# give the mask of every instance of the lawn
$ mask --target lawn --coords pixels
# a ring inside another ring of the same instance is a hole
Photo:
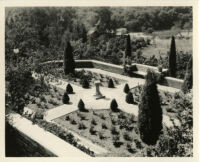
[[[66,128],[71,130],[88,139],[95,143],[104,147],[110,151],[110,153],[103,155],[97,155],[100,156],[140,156],[140,152],[142,148],[146,145],[142,143],[139,137],[137,127],[137,119],[134,115],[123,112],[116,112],[114,113],[109,110],[105,110],[89,110],[89,112],[85,112],[75,111],[71,113],[58,118],[53,121],[57,123]]]
[[[157,45],[150,45],[146,47],[142,48],[142,55],[145,57],[150,57],[154,55],[155,55],[156,59],[157,58],[161,57],[159,56],[166,57],[168,52],[170,49],[171,39],[162,39],[156,38],[155,40],[155,44]],[[176,39],[176,49],[177,51],[181,51],[185,52],[192,53],[193,48],[192,43],[192,39]]]

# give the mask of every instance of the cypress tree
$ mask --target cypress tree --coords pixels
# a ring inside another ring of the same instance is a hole
[[[125,55],[125,59],[127,57],[131,57],[131,44],[130,35],[127,35],[126,40],[126,44]]]
[[[193,85],[193,68],[192,55],[187,65],[187,68],[185,76],[183,85],[182,86],[182,90],[185,94],[186,93],[191,89],[192,89]]]
[[[75,63],[72,52],[72,47],[69,41],[68,41],[64,51],[64,62],[63,60],[64,66],[64,71],[65,75],[67,75],[71,73],[74,74],[75,64]]]
[[[176,75],[176,52],[175,37],[173,36],[172,35],[171,44],[169,56],[169,74],[171,77],[175,77]]]
[[[140,135],[141,140],[145,143],[149,145],[154,145],[158,139],[159,136],[162,129],[162,111],[160,103],[160,100],[157,88],[156,82],[156,78],[155,73],[149,70],[147,72],[145,86],[144,84],[143,90],[141,96],[141,101],[139,105],[138,123],[138,127]]]
[[[126,94],[126,102],[130,104],[133,104],[134,103],[133,94],[131,92],[128,92],[127,96]]]

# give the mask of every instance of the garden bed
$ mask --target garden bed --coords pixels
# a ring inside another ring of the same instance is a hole
[[[109,110],[89,110],[89,112],[85,112],[75,111],[71,113],[58,118],[53,121],[64,127],[73,131],[99,145],[109,150],[109,153],[105,155],[97,155],[100,156],[140,156],[140,152],[144,147],[145,144],[142,143],[139,137],[137,127],[137,118],[133,115],[124,112],[120,112],[114,113]]]
[[[80,86],[82,86],[82,83],[84,79],[87,79],[89,83],[90,86],[94,86],[94,82],[98,80],[101,82],[101,86],[106,87],[108,87],[108,83],[111,78],[115,86],[125,83],[127,81],[118,78],[109,76],[107,75],[101,74],[94,72],[88,71],[84,69],[80,70],[75,70],[75,74],[71,75],[64,75],[63,69],[58,67],[54,68],[48,65],[44,65],[43,70],[41,73],[45,72],[44,73],[46,76],[47,74],[46,80],[47,78],[47,82],[50,81],[52,81],[52,76],[56,78],[58,78],[70,83]],[[50,74],[50,77],[48,77],[47,73],[48,74]],[[58,79],[55,79],[55,81],[58,81]]]
[[[54,86],[47,85],[44,81],[36,80],[36,83],[32,85],[32,86],[31,90],[27,93],[28,101],[27,107],[34,111],[34,112],[38,111],[43,112],[49,109],[50,109],[54,108],[63,104],[62,99],[64,92],[65,91],[61,89]]]
[[[161,105],[163,112],[163,114],[167,115],[171,117],[175,117],[177,113],[177,110],[174,110],[170,108],[170,104],[172,101],[174,97],[174,94],[172,94],[168,92],[160,90],[159,89],[159,93]],[[131,89],[130,90],[133,95],[134,101],[138,104],[140,102],[140,98],[142,91],[142,86],[140,85]]]

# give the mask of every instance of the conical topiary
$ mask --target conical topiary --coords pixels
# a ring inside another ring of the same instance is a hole
[[[66,88],[66,92],[69,94],[73,94],[73,89],[71,85],[72,84],[67,84]]]
[[[130,89],[128,84],[126,83],[124,87],[124,92],[128,94],[128,93]]]
[[[110,107],[110,109],[114,112],[118,111],[118,105],[115,99],[114,98],[111,102]]]
[[[145,86],[144,84],[143,90],[141,96],[141,101],[139,105],[138,122],[138,127],[140,135],[141,140],[145,143],[149,145],[155,145],[159,137],[160,133],[162,129],[162,111],[160,103],[160,99],[159,94],[157,88],[156,82],[156,78],[155,73],[149,70],[147,72]]]
[[[112,79],[109,79],[108,86],[110,88],[114,88],[114,84]]]
[[[78,105],[79,112],[80,111],[85,111],[85,105],[83,101],[81,100],[83,99],[80,99]]]
[[[63,96],[63,99],[62,100],[64,104],[68,104],[70,99],[66,91]]]
[[[85,88],[89,88],[89,82],[87,78],[83,78],[82,83],[82,87]]]
[[[130,104],[133,104],[134,103],[133,94],[131,92],[128,92],[127,96],[126,94],[126,102]]]

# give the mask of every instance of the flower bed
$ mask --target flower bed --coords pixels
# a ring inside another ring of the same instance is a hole
[[[140,156],[140,151],[145,145],[141,142],[138,134],[137,125],[137,118],[133,115],[123,112],[116,112],[114,113],[109,110],[90,110],[86,112],[75,111],[69,114],[63,116],[54,120],[54,121],[62,126],[75,132],[82,136],[86,137],[93,142],[104,147],[110,151],[107,155],[97,155],[100,156]]]
[[[87,79],[90,85],[90,86],[94,86],[94,82],[97,80],[99,80],[101,82],[101,86],[108,87],[108,83],[110,79],[112,79],[114,83],[115,86],[119,85],[126,82],[125,80],[120,79],[113,77],[109,77],[111,76],[101,74],[94,72],[92,72],[88,70],[77,70],[76,69],[75,74],[71,75],[64,75],[63,69],[61,68],[59,68],[55,65],[47,64],[42,66],[42,69],[40,73],[42,74],[44,73],[47,77],[46,76],[47,82],[52,81],[52,77],[58,78],[54,80],[57,81],[59,80],[57,79],[61,79],[68,82],[75,84],[79,86],[82,86],[82,83],[85,78]],[[48,77],[49,73],[50,75],[51,77]]]

